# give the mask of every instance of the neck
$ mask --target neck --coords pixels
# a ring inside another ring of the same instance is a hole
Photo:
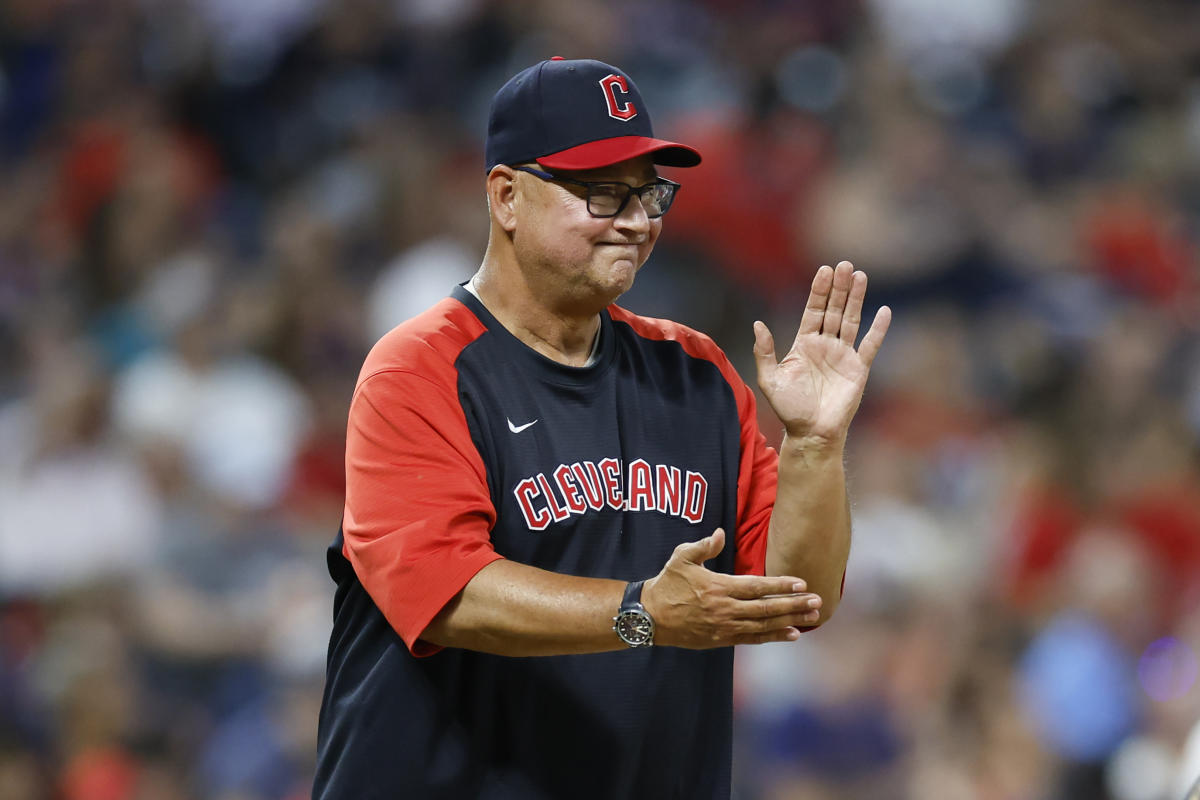
[[[485,307],[508,331],[533,350],[557,362],[571,366],[583,366],[588,362],[600,325],[599,313],[603,305],[596,308],[566,308],[557,306],[543,294],[532,290],[517,270],[502,270],[485,255],[484,264],[471,280],[471,286]]]

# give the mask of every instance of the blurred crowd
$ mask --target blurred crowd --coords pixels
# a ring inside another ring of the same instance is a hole
[[[359,365],[372,341],[473,273],[486,241],[482,148],[489,98],[510,74],[549,55],[603,58],[631,73],[653,111],[657,133],[698,146],[705,164],[670,176],[684,183],[656,251],[623,304],[640,313],[674,318],[710,333],[753,383],[751,322],[761,318],[788,341],[816,266],[848,258],[871,275],[870,304],[890,303],[897,315],[851,435],[849,461],[855,533],[845,599],[834,622],[797,642],[738,651],[735,796],[755,800],[1178,800],[1200,769],[1200,4],[1186,0],[258,0],[6,0],[0,3],[0,799],[11,800],[298,800],[308,795],[333,591],[322,554],[341,520],[345,416]]]

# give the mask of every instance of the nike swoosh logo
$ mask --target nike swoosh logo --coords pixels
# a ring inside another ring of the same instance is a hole
[[[512,433],[519,433],[537,423],[540,420],[536,419],[523,425],[517,426],[508,418],[508,427]]]

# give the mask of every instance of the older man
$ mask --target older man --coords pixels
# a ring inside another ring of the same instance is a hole
[[[792,640],[830,617],[838,601],[851,536],[842,460],[845,436],[891,316],[885,307],[855,350],[867,277],[846,263],[819,269],[793,347],[781,362],[765,325],[754,325],[759,385],[787,431],[778,455],[757,431],[754,395],[710,338],[675,323],[642,318],[614,305],[651,253],[680,185],[659,176],[655,166],[691,167],[701,160],[693,149],[654,137],[644,101],[627,74],[602,62],[554,58],[513,76],[493,100],[486,151],[490,239],[479,271],[445,300],[387,334],[367,356],[351,406],[347,446],[347,496],[342,530],[329,551],[330,572],[338,583],[314,795],[319,798],[726,798],[730,794],[732,645]]]

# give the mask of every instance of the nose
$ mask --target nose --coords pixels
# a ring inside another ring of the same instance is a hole
[[[615,226],[620,230],[640,235],[645,233],[650,229],[651,221],[643,204],[641,196],[636,192],[631,192],[626,205],[617,216],[613,218]]]

